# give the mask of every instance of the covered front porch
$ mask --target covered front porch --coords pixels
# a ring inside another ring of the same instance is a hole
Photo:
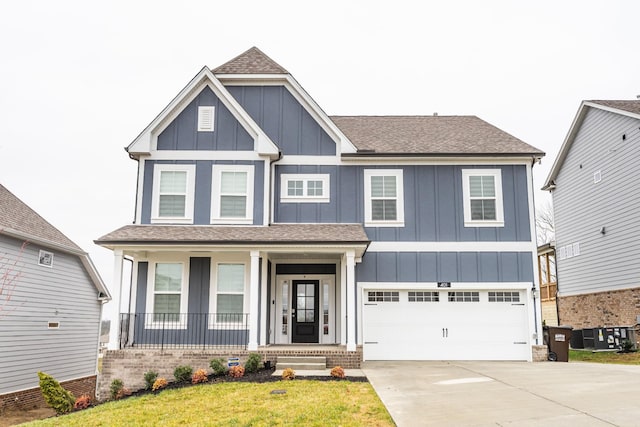
[[[309,352],[313,346],[332,346],[343,351],[357,352],[355,268],[369,243],[361,226],[348,224],[288,224],[265,227],[239,227],[127,226],[99,239],[97,243],[112,249],[115,255],[114,276],[118,281],[113,300],[120,308],[120,315],[110,330],[109,349],[136,349],[267,350],[273,347],[302,346],[302,352]],[[123,279],[124,261],[131,261],[131,283]],[[254,234],[251,242],[245,241],[250,234]]]

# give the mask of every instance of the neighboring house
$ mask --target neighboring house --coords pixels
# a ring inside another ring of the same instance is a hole
[[[640,160],[640,100],[609,100],[605,101],[583,101],[571,126],[543,188],[551,192],[554,206],[557,261],[559,322],[578,329],[602,326],[633,326],[640,322],[640,248],[637,243],[640,239],[640,186],[640,170],[637,166]]]
[[[111,348],[177,347],[223,349],[233,345],[243,350],[260,352],[266,357],[289,350],[298,354],[331,353],[336,361],[355,368],[363,360],[437,359],[532,360],[532,347],[541,342],[539,304],[535,304],[537,279],[532,178],[532,167],[544,153],[474,116],[328,116],[287,71],[254,47],[212,71],[205,66],[126,149],[139,166],[135,221],[98,239],[96,243],[114,251],[116,277],[120,277],[124,258],[133,260],[132,286],[115,283],[129,309],[119,327],[112,327]]]
[[[543,323],[547,326],[558,326],[558,317],[556,300],[557,290],[557,284],[555,262],[556,255],[555,250],[555,242],[550,242],[538,247],[538,271],[540,295],[540,299]]]
[[[110,300],[110,295],[86,252],[79,247],[0,184],[0,412],[7,408],[27,408],[44,404],[39,387],[38,370],[53,376],[77,396],[84,394],[93,395],[95,391],[97,368],[98,340],[103,302]]]

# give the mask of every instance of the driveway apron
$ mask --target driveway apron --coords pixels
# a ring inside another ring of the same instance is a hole
[[[398,426],[628,426],[640,426],[640,366],[611,365],[587,363],[536,362],[421,362],[365,362],[363,370]]]

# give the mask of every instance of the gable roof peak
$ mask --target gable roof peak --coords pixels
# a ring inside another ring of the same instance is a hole
[[[287,70],[274,61],[255,46],[254,46],[236,57],[212,70],[214,74],[289,74]]]
[[[630,113],[636,114],[640,114],[640,98],[635,100],[589,100],[585,102],[624,111]]]

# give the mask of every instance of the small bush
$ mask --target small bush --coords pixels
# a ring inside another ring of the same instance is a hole
[[[180,366],[179,366],[174,369],[174,376],[176,381],[179,382],[185,382],[190,381],[193,373],[193,370],[191,366],[184,365]]]
[[[203,369],[197,369],[193,374],[191,380],[193,384],[203,383],[208,381],[207,372]]]
[[[149,371],[144,373],[145,389],[145,390],[149,390],[153,387],[153,383],[154,383],[158,376],[158,373],[154,371]]]
[[[48,406],[55,410],[56,414],[60,415],[69,412],[74,408],[75,398],[72,393],[62,387],[57,380],[56,380],[51,376],[42,372],[38,372],[39,384],[43,397]]]
[[[84,394],[75,400],[74,406],[74,410],[82,410],[87,408],[91,405],[92,401],[89,395]]]
[[[257,353],[250,353],[247,360],[245,364],[245,368],[246,372],[252,373],[253,372],[257,372],[262,361],[261,355]]]
[[[213,371],[214,374],[219,376],[225,374],[227,369],[225,365],[225,363],[223,359],[212,359],[210,362],[210,366]]]
[[[330,373],[332,377],[336,378],[340,378],[342,379],[346,377],[345,372],[343,368],[339,366],[335,366],[337,367],[332,368]]]
[[[123,381],[119,379],[115,379],[111,382],[110,389],[110,395],[111,399],[117,399],[117,397],[120,393],[124,386]]]
[[[291,380],[295,379],[295,371],[291,368],[287,368],[283,370],[282,375],[282,379],[285,380]]]
[[[244,376],[245,371],[244,367],[240,366],[232,366],[229,370],[229,375],[234,378],[240,378]]]
[[[152,391],[157,391],[162,389],[165,388],[168,384],[167,380],[164,378],[160,377],[155,380],[152,386]]]

